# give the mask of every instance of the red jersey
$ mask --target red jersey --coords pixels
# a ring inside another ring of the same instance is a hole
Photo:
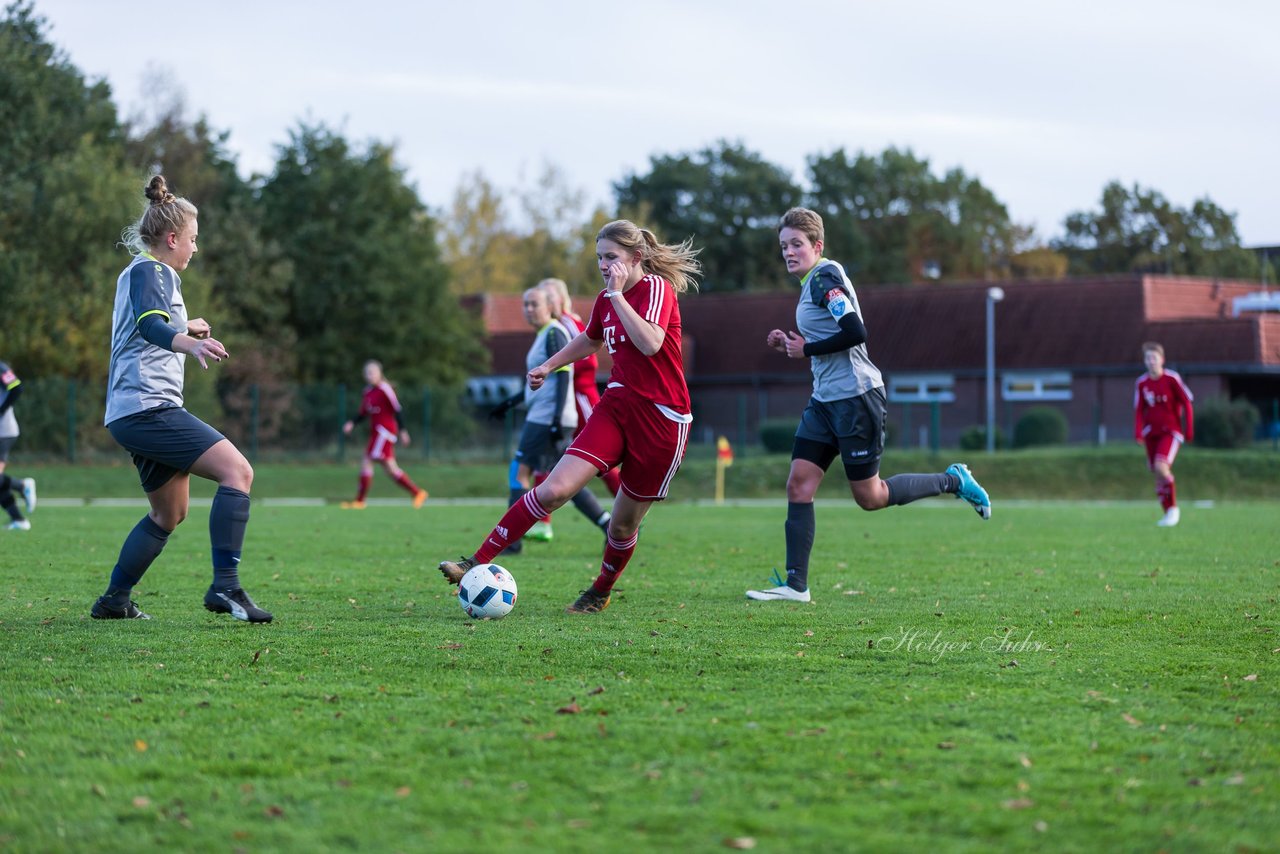
[[[363,393],[359,413],[361,417],[369,416],[374,433],[380,428],[390,432],[394,437],[399,431],[399,415],[401,408],[393,388],[389,383],[384,381],[376,385],[366,387]]]
[[[592,340],[603,341],[613,359],[613,364],[608,386],[620,385],[648,400],[686,416],[690,413],[689,395],[683,372],[681,344],[681,320],[675,291],[672,285],[661,277],[649,274],[620,297],[606,298],[603,291],[596,299],[585,332]],[[666,332],[660,350],[651,356],[646,356],[632,343],[612,304],[618,298],[625,299],[642,318],[662,328]]]
[[[574,377],[573,385],[576,392],[598,396],[597,382],[596,378],[599,365],[598,356],[594,352],[583,359],[573,363]],[[561,316],[560,321],[570,333],[570,340],[583,332],[585,328],[580,318],[570,314],[566,313]]]
[[[1177,372],[1166,369],[1159,378],[1153,378],[1145,372],[1135,383],[1135,439],[1141,439],[1150,435],[1169,434],[1188,442],[1193,436],[1193,396]],[[1182,432],[1184,413],[1186,426],[1185,438]]]

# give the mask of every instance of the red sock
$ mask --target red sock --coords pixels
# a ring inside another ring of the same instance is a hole
[[[1174,480],[1171,476],[1167,484],[1167,504],[1165,507],[1166,510],[1176,506],[1176,489]]]
[[[361,472],[359,479],[359,486],[356,500],[361,502],[365,500],[372,480],[372,474]]]
[[[512,543],[522,538],[539,518],[549,514],[537,498],[535,490],[530,490],[510,507],[476,552],[474,558],[479,563],[489,563]]]
[[[639,533],[638,531],[624,542],[617,542],[612,536],[608,537],[602,561],[600,574],[593,583],[592,588],[598,593],[604,595],[611,591],[617,579],[622,573],[634,552],[637,544]]]
[[[1157,487],[1156,492],[1160,500],[1161,506],[1163,510],[1167,511],[1176,503],[1174,497],[1174,483],[1171,478],[1161,482]]]
[[[621,482],[619,470],[616,467],[606,472],[600,476],[604,482],[611,495],[616,496],[621,488]]]
[[[548,475],[546,472],[534,472],[533,488],[535,489],[545,481]],[[542,517],[539,521],[549,524],[551,523],[551,517],[549,514]]]
[[[403,470],[400,475],[395,479],[396,483],[411,493],[411,494],[416,496],[420,490]]]

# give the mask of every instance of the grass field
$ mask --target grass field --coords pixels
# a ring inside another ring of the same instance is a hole
[[[561,612],[595,573],[599,536],[569,510],[557,516],[557,539],[507,561],[521,586],[517,610],[502,622],[470,622],[433,568],[438,559],[470,551],[495,520],[494,508],[435,506],[344,512],[334,508],[255,508],[242,573],[250,593],[278,619],[255,627],[206,613],[199,604],[208,577],[204,510],[196,510],[136,592],[152,622],[97,623],[86,616],[139,509],[41,507],[29,535],[1,531],[0,848],[13,851],[234,850],[713,850],[753,844],[758,851],[891,850],[1275,850],[1280,836],[1280,650],[1275,503],[1186,508],[1180,528],[1156,529],[1154,505],[999,505],[989,524],[951,500],[866,515],[847,501],[819,505],[811,605],[750,604],[741,595],[781,562],[781,507],[660,506],[649,519],[611,609],[592,619]]]

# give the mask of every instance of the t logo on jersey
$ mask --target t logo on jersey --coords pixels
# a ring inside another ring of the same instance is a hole
[[[602,330],[604,335],[604,342],[608,350],[611,355],[615,353],[615,345],[616,327],[611,325],[609,326],[602,326]]]

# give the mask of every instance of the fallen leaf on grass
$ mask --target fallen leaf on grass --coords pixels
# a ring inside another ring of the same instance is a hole
[[[91,793],[99,797],[105,798],[106,794],[104,787],[99,784],[93,784],[90,788]]]
[[[756,845],[756,840],[752,837],[729,837],[722,840],[722,845],[728,848],[740,850],[747,850],[754,849]]]
[[[1250,674],[1243,677],[1243,681],[1253,682],[1257,681],[1258,677],[1257,674]]]
[[[255,651],[252,656],[251,663],[257,663],[261,655],[265,653],[269,653],[269,648],[264,648],[264,649]]]
[[[937,748],[943,750],[951,750],[955,748],[955,743],[947,741],[937,743]]]
[[[284,810],[281,806],[272,804],[264,809],[264,815],[268,818],[282,818],[285,814]]]
[[[1017,799],[1006,800],[1001,803],[1002,808],[1009,810],[1021,810],[1030,808],[1034,806],[1034,801],[1028,798],[1015,798]]]
[[[587,819],[571,819],[566,822],[567,827],[575,829],[581,829],[591,827],[591,821]]]
[[[547,741],[557,739],[557,732],[553,731],[533,735],[534,740]]]
[[[148,748],[148,744],[143,740],[139,739],[134,742],[135,751],[140,752],[145,752]]]
[[[400,798],[404,798],[410,795],[412,790],[410,786],[400,786],[395,791],[396,796]]]
[[[572,701],[567,705],[557,709],[555,714],[577,714],[582,712],[582,709],[576,701]]]
[[[1019,761],[1021,765],[1025,768],[1031,768],[1033,764],[1032,762],[1026,754],[1021,754],[1019,757]]]
[[[1019,667],[1019,663],[1015,660],[1011,660],[1006,664],[1001,664],[1000,666],[1002,669],[1007,668],[1015,668]]]
[[[1223,781],[1224,785],[1240,785],[1244,783],[1245,779],[1243,773],[1237,773]]]
[[[132,799],[132,805],[136,808],[142,809],[148,807],[151,803],[149,798],[145,796],[137,796]]]
[[[455,650],[463,648],[463,644],[459,643],[450,643],[442,645],[435,647],[438,649]]]
[[[1042,820],[1038,820],[1034,825],[1034,829],[1038,832],[1045,833],[1048,829],[1048,823]]]
[[[1123,720],[1130,725],[1136,727],[1141,726],[1142,722],[1125,711],[1122,715]]]
[[[601,685],[595,688],[588,692],[588,696],[593,696],[601,694],[605,692],[605,687]]]

